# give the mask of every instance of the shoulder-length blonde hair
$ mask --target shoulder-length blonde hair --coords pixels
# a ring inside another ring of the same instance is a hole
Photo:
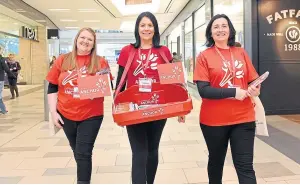
[[[74,40],[74,42],[72,52],[69,53],[65,55],[64,60],[62,65],[62,69],[66,71],[69,70],[75,70],[73,69],[77,68],[77,41],[79,36],[83,31],[87,31],[93,35],[94,39],[94,44],[90,54],[91,58],[89,59],[91,60],[89,65],[87,66],[89,74],[94,73],[98,70],[99,65],[99,58],[96,53],[97,50],[96,45],[97,47],[96,40],[96,35],[94,31],[90,28],[86,27],[87,28],[82,28],[77,34]]]

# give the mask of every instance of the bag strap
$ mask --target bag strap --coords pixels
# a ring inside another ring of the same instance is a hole
[[[119,84],[117,88],[115,93],[115,97],[119,94],[122,87],[124,85],[127,74],[132,63],[136,52],[136,49],[133,47],[130,51],[128,59],[124,70]]]
[[[164,52],[160,49],[158,49],[159,53],[162,57],[166,63],[170,63],[170,62],[167,58]]]

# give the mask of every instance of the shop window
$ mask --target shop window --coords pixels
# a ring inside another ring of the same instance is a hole
[[[193,36],[191,31],[190,33],[186,34],[185,37],[185,67],[187,71],[188,79],[188,81],[193,81],[193,73],[194,67],[193,50]]]
[[[234,27],[236,30],[236,42],[240,42],[243,47],[244,44],[244,29],[243,27],[244,23],[244,19],[243,14],[244,16],[243,9],[243,0],[214,0],[214,14],[224,14],[228,16],[232,22]]]

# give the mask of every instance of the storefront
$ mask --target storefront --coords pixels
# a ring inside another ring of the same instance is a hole
[[[217,14],[226,14],[231,20],[236,30],[236,42],[239,42],[247,51],[257,71],[261,74],[266,71],[270,71],[270,76],[267,81],[263,83],[261,97],[263,103],[264,103],[267,114],[289,114],[300,113],[300,99],[296,96],[300,94],[300,28],[299,24],[300,12],[300,1],[288,0],[191,0],[184,10],[177,17],[174,22],[183,22],[184,36],[180,44],[184,46],[183,55],[183,60],[188,76],[188,82],[193,86],[193,73],[195,66],[195,61],[200,52],[206,49],[205,42],[206,42],[205,35],[206,27],[211,17]],[[164,40],[169,39],[172,32],[177,25],[170,25],[163,33],[161,37]],[[286,89],[296,89],[291,91]]]
[[[22,69],[21,69],[19,77],[18,82],[22,84],[39,84],[43,83],[43,80],[47,71],[47,62],[46,64],[47,56],[47,48],[45,28],[40,24],[28,19],[29,18],[22,17],[22,20],[14,18],[15,17],[21,18],[21,15],[16,16],[17,14],[10,11],[6,11],[9,15],[4,14],[0,14],[0,44],[4,49],[3,57],[8,57],[9,54],[14,54],[17,61],[19,61]],[[6,7],[1,7],[4,9]]]

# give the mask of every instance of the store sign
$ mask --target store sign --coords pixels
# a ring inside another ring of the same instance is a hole
[[[24,26],[22,26],[22,37],[27,38],[25,39],[38,40],[37,37],[37,30],[35,29]]]
[[[300,0],[258,0],[258,32],[259,36],[258,41],[259,45],[258,49],[259,53],[258,60],[258,67],[260,75],[266,71],[270,71],[270,76],[263,84],[263,91],[260,97],[264,105],[267,114],[287,114],[300,113],[300,103],[299,99],[300,89],[299,83],[300,75],[299,70],[300,72]]]
[[[300,42],[300,8],[295,8],[300,6],[300,1],[287,0],[283,1],[262,1],[259,8],[260,12],[259,20],[260,18],[260,37],[259,42],[264,46],[260,48],[260,54],[262,59],[269,60],[299,60]]]

